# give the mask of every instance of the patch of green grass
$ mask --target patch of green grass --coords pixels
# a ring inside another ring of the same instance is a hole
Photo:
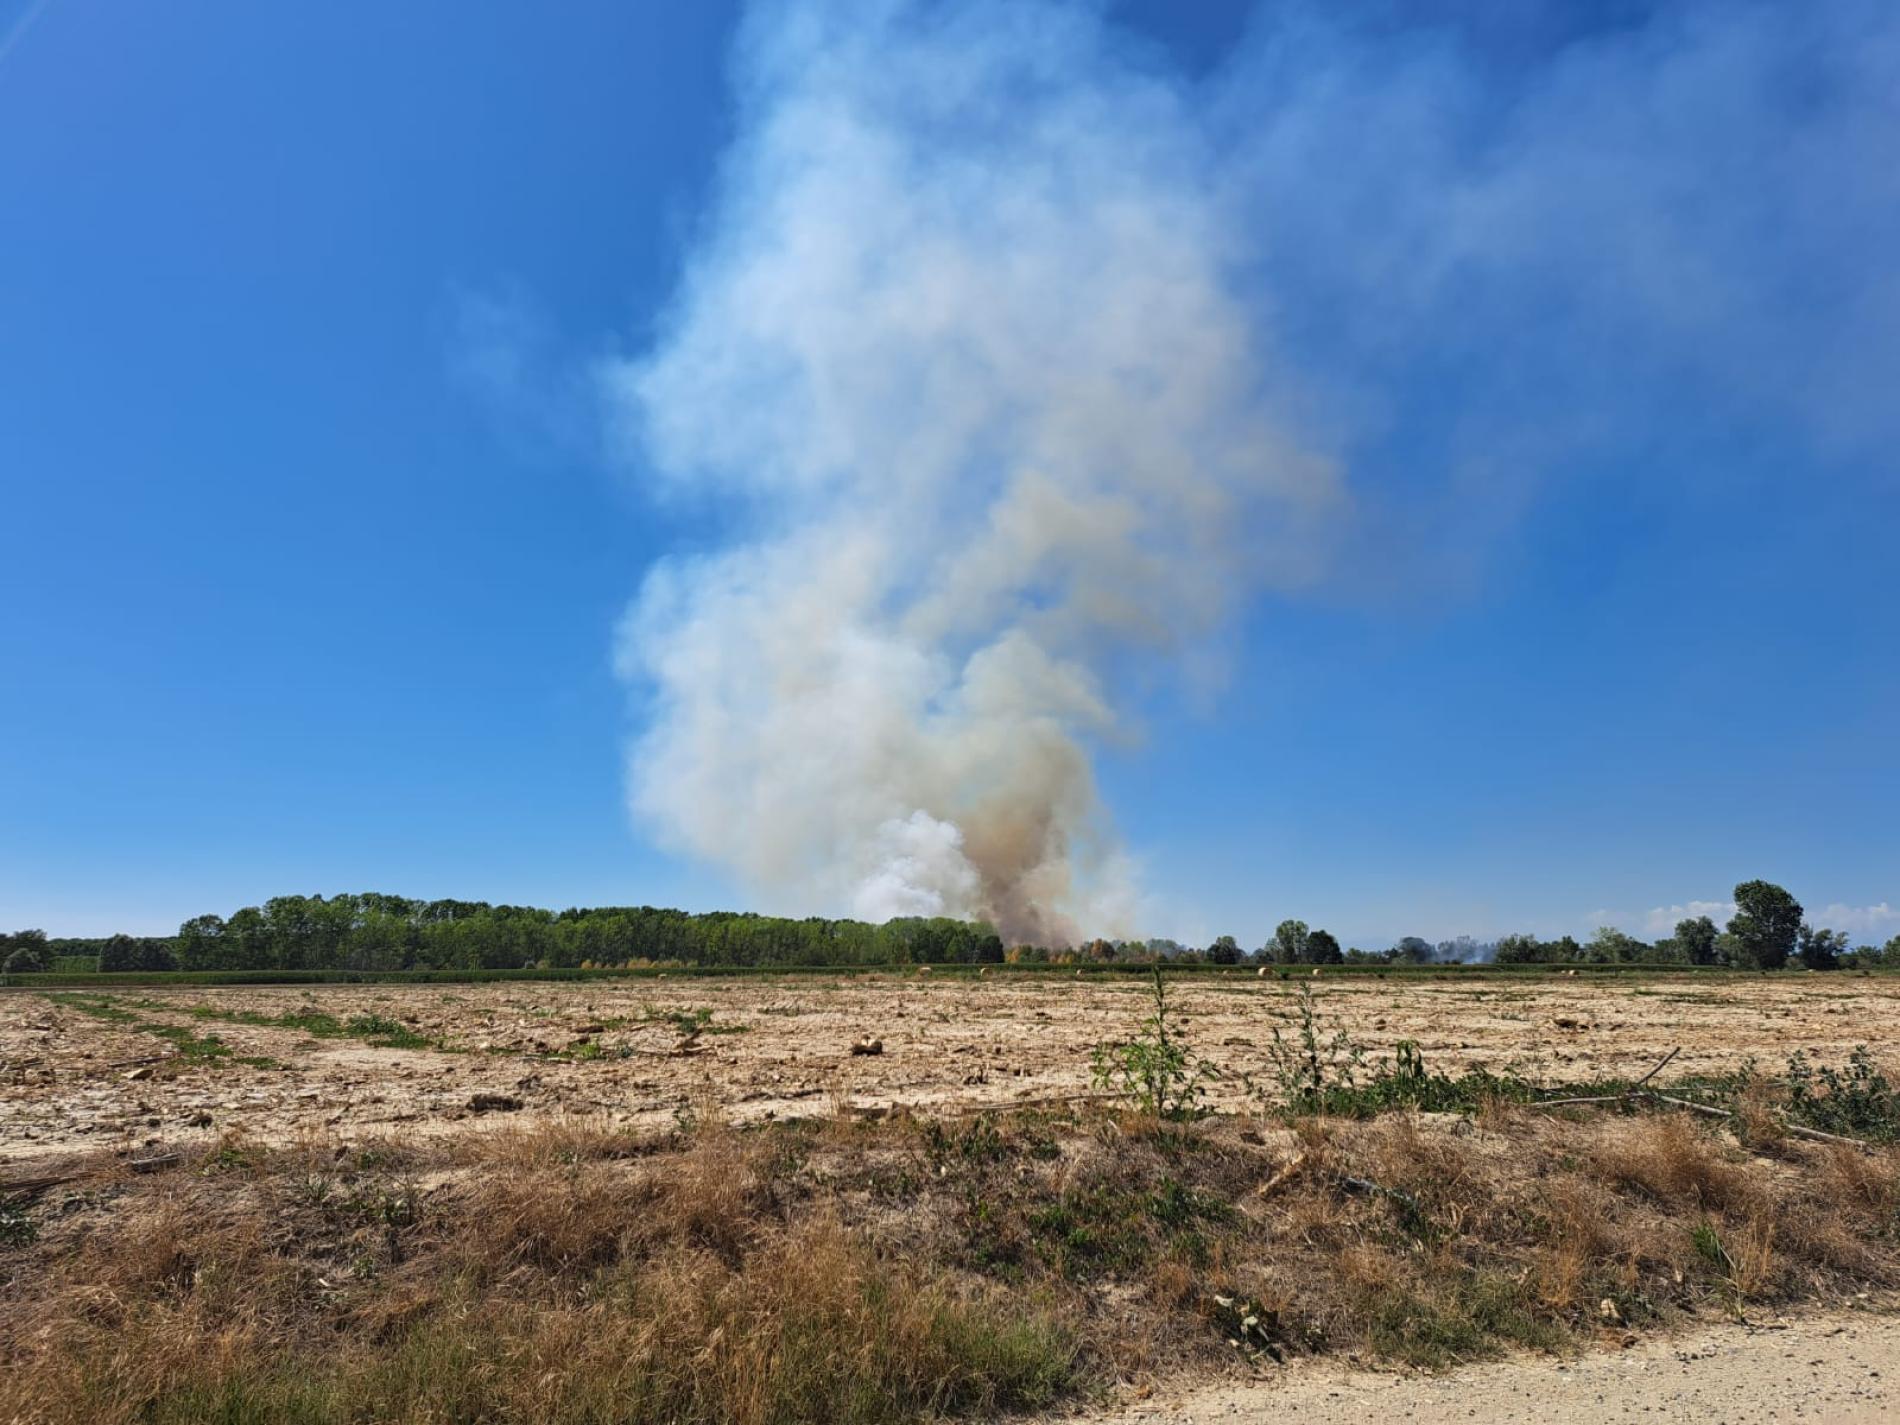
[[[640,1018],[643,1023],[668,1023],[683,1035],[728,1035],[748,1032],[749,1026],[743,1024],[715,1022],[715,1009],[705,1006],[683,1009],[660,1011],[651,1006],[644,1006]]]
[[[138,1025],[144,1024],[139,1017],[123,1008],[104,995],[73,993],[52,993],[45,997],[59,1006],[108,1022]]]
[[[38,1226],[27,1213],[22,1205],[7,1201],[0,1201],[0,1248],[23,1247],[31,1244],[38,1239]]]
[[[142,1018],[106,996],[63,994],[47,996],[54,1002],[101,1020],[130,1026],[169,1042],[177,1053],[160,1069],[171,1072],[192,1067],[217,1067],[228,1062],[267,1069],[280,1067],[274,1059],[258,1056],[238,1056],[216,1035],[200,1035],[189,1028],[164,1024]],[[165,1009],[172,1008],[149,1001],[137,1001],[141,1006]]]
[[[1374,1292],[1366,1302],[1368,1342],[1379,1354],[1416,1366],[1441,1367],[1495,1356],[1503,1346],[1514,1345],[1549,1351],[1560,1350],[1568,1338],[1560,1325],[1536,1315],[1515,1279],[1493,1272],[1466,1271],[1441,1294],[1425,1294],[1398,1283]]]
[[[375,1013],[352,1016],[346,1021],[324,1011],[306,1008],[273,1016],[254,1011],[232,1010],[208,1004],[190,1006],[189,1013],[199,1018],[264,1027],[296,1030],[318,1039],[359,1038],[375,1047],[431,1050],[439,1052],[457,1052],[444,1042],[419,1033],[400,1021]]]
[[[354,1016],[348,1022],[346,1028],[351,1035],[362,1038],[376,1047],[415,1049],[437,1048],[437,1041],[418,1033],[407,1025],[382,1015],[369,1014]]]
[[[1197,1224],[1225,1222],[1232,1216],[1232,1208],[1221,1200],[1187,1186],[1170,1177],[1163,1177],[1151,1192],[1100,1184],[1075,1188],[1028,1212],[1026,1222],[1040,1253],[1059,1274],[1072,1280],[1086,1280],[1105,1275],[1131,1275],[1170,1250],[1190,1260],[1205,1258],[1205,1244],[1196,1229]]]
[[[198,1035],[188,1028],[148,1023],[142,1026],[149,1032],[170,1042],[174,1047],[180,1061],[187,1065],[207,1065],[232,1057],[232,1050],[215,1035]]]

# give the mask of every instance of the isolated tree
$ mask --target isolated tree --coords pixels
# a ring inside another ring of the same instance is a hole
[[[1205,953],[1208,963],[1223,965],[1235,965],[1241,960],[1241,952],[1235,938],[1230,935],[1222,935],[1214,940]]]
[[[1309,932],[1302,947],[1301,956],[1302,963],[1317,965],[1341,964],[1344,958],[1342,950],[1336,938],[1324,929],[1314,929]]]
[[[1301,920],[1289,919],[1281,922],[1276,929],[1271,946],[1274,961],[1281,964],[1298,963],[1309,933],[1309,927]]]
[[[1750,968],[1781,969],[1795,947],[1802,923],[1803,907],[1782,887],[1760,880],[1738,884],[1733,891],[1738,913],[1728,922],[1728,932],[1734,938],[1740,963]]]
[[[1712,965],[1718,963],[1717,939],[1719,934],[1716,925],[1707,915],[1679,921],[1675,927],[1674,938],[1679,952],[1687,963],[1695,965]]]

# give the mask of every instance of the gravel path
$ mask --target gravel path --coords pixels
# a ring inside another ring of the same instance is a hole
[[[1303,1425],[1468,1425],[1472,1421],[1555,1425],[1631,1421],[1694,1425],[1750,1425],[1802,1421],[1867,1425],[1900,1419],[1900,1318],[1851,1313],[1800,1317],[1770,1327],[1712,1323],[1678,1335],[1567,1361],[1522,1358],[1430,1376],[1345,1370],[1323,1363],[1302,1366],[1271,1382],[1203,1389],[1178,1397],[1137,1402],[1088,1418],[1092,1425],[1210,1425],[1214,1422],[1296,1421]]]

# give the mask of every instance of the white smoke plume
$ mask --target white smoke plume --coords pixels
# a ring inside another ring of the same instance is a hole
[[[1262,585],[1297,586],[1343,566],[1363,585],[1389,584],[1497,537],[1537,484],[1667,448],[1685,480],[1722,467],[1723,435],[1776,419],[1838,453],[1878,448],[1895,427],[1890,391],[1900,367],[1900,166],[1892,164],[1900,24],[1878,4],[1661,3],[1649,18],[1543,43],[1534,63],[1460,21],[1395,26],[1387,6],[1270,6],[1223,69],[1189,82],[1081,5],[867,3],[762,5],[740,42],[735,142],[676,299],[646,354],[611,366],[606,381],[621,442],[664,495],[719,522],[709,549],[654,568],[622,630],[621,670],[646,703],[630,770],[635,812],[675,847],[724,865],[783,909],[986,916],[1011,940],[1112,933],[1128,890],[1091,771],[1091,746],[1132,733],[1130,699],[1203,643]],[[1571,24],[1557,5],[1500,11],[1500,24]]]
[[[750,31],[747,110],[712,232],[656,352],[613,373],[623,408],[667,475],[729,497],[744,532],[715,554],[667,561],[652,573],[625,629],[626,670],[654,688],[653,722],[633,754],[635,806],[683,847],[814,906],[845,904],[858,915],[943,914],[991,919],[1006,938],[1056,943],[1099,930],[1121,888],[1086,744],[1119,728],[1115,682],[1131,649],[1163,654],[1200,638],[1258,580],[1303,578],[1325,518],[1342,498],[1333,465],[1293,437],[1275,411],[1269,351],[1227,282],[1237,240],[1210,194],[1195,128],[1172,92],[1100,54],[1101,31],[1060,11],[1024,6],[925,16],[898,6],[869,21],[859,6],[777,12]]]

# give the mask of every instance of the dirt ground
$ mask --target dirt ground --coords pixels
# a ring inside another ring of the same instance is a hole
[[[1091,1047],[1129,1035],[1149,1006],[1140,980],[866,975],[466,985],[123,989],[112,1000],[139,1023],[106,1021],[34,991],[0,991],[0,1158],[16,1160],[109,1149],[143,1152],[209,1141],[233,1130],[267,1141],[478,1131],[497,1123],[578,1114],[640,1127],[717,1104],[735,1121],[910,1107],[957,1111],[1088,1092]],[[1751,1057],[1777,1069],[1796,1048],[1835,1062],[1860,1042],[1880,1048],[1900,1040],[1900,981],[1843,975],[1684,979],[1309,980],[1324,1020],[1380,1056],[1400,1039],[1417,1040],[1430,1067],[1509,1066],[1551,1083],[1642,1071],[1680,1045],[1665,1077],[1733,1069]],[[1212,1093],[1219,1107],[1242,1108],[1249,1100],[1242,1076],[1266,1073],[1269,1031],[1295,1008],[1299,984],[1242,972],[1178,983],[1173,999],[1191,1043],[1223,1072]],[[303,1011],[394,1019],[435,1047],[399,1048],[193,1015],[194,1007],[278,1017]],[[232,1053],[212,1063],[186,1063],[152,1027],[168,1025],[217,1036]],[[852,1055],[854,1041],[881,1040],[877,1056]],[[499,1096],[497,1109],[472,1102],[477,1095]]]
[[[1213,1425],[1217,1422],[1296,1420],[1306,1425],[1362,1425],[1369,1419],[1420,1425],[1449,1425],[1476,1420],[1505,1425],[1591,1425],[1612,1421],[1664,1421],[1676,1425],[1768,1425],[1772,1422],[1809,1421],[1840,1425],[1874,1425],[1900,1417],[1900,1319],[1861,1313],[1831,1313],[1772,1322],[1705,1324],[1675,1337],[1646,1339],[1628,1350],[1604,1352],[1565,1362],[1522,1357],[1441,1375],[1350,1370],[1326,1360],[1308,1361],[1259,1384],[1218,1386],[1083,1417],[1099,1425]]]

